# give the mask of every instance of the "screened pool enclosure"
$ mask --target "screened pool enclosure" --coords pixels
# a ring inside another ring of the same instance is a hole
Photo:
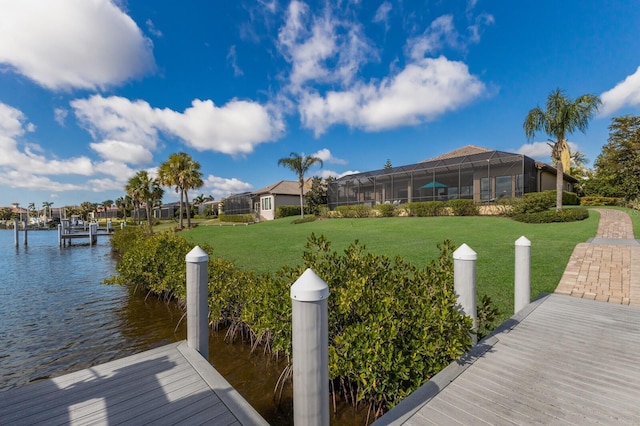
[[[410,202],[458,199],[472,199],[478,203],[495,201],[500,198],[519,196],[525,193],[555,188],[555,169],[523,155],[474,147],[466,147],[438,157],[416,164],[372,171],[345,176],[330,183],[328,190],[328,201],[330,210],[341,205],[366,204],[372,207],[378,204],[400,204]],[[565,174],[565,190],[572,190],[575,179]]]

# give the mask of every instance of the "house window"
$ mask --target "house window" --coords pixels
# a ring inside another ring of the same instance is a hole
[[[495,186],[496,184],[496,198],[507,198],[512,196],[512,176],[498,176],[494,179],[496,180]]]
[[[261,199],[261,204],[262,202],[261,209],[263,211],[270,211],[272,208],[272,198],[270,197],[266,197]]]
[[[481,189],[481,200],[487,201],[491,199],[490,180],[488,177],[486,178],[482,178],[480,179]]]

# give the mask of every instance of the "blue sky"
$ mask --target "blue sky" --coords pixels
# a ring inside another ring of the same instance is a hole
[[[512,2],[482,0],[452,1],[383,1],[347,0],[327,2],[260,0],[216,1],[0,0],[0,206],[51,201],[57,206],[101,201],[121,197],[126,180],[138,170],[154,171],[172,152],[185,151],[202,164],[205,186],[197,191],[219,198],[295,177],[289,170],[277,167],[277,160],[295,152],[322,157],[325,166],[310,173],[325,176],[382,168],[388,158],[394,166],[414,163],[469,144],[524,154],[548,161],[547,136],[541,133],[528,144],[521,125],[529,109],[544,105],[547,94],[559,86],[572,98],[589,92],[601,96],[604,104],[585,135],[578,133],[569,136],[572,148],[582,151],[593,162],[606,142],[611,117],[640,113],[640,8],[633,1],[551,0]],[[175,201],[177,195],[169,188],[164,201]]]

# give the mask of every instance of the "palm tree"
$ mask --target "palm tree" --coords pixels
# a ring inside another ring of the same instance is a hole
[[[562,157],[563,147],[567,145],[566,136],[577,130],[585,133],[590,120],[597,111],[601,103],[600,97],[592,94],[585,94],[574,100],[567,97],[561,89],[557,89],[548,95],[545,111],[538,107],[531,109],[526,116],[523,126],[528,140],[532,141],[537,131],[543,131],[549,136],[556,139],[552,143],[552,158],[556,160],[557,175],[556,182],[556,205],[557,211],[562,211],[563,172]]]
[[[179,218],[180,216],[179,229],[183,229],[183,203],[186,203],[187,218],[188,222],[187,226],[191,228],[191,221],[188,194],[189,190],[201,188],[203,184],[202,175],[200,171],[200,164],[193,160],[191,156],[183,152],[170,155],[169,159],[160,165],[158,173],[160,183],[165,186],[175,186],[175,191],[180,194]]]
[[[107,210],[113,206],[114,205],[114,201],[110,199],[103,201],[101,204],[104,213],[104,217],[107,218],[108,215]]]
[[[52,215],[51,206],[55,203],[46,201],[42,203],[42,206],[44,210],[45,217],[45,221],[49,218],[53,219]],[[47,212],[47,208],[48,210],[48,215]]]
[[[149,229],[149,232],[152,232],[152,218],[151,214],[153,206],[160,200],[161,200],[164,193],[157,179],[152,179],[146,171],[139,171],[131,178],[129,180],[125,188],[127,193],[138,207],[144,205]]]
[[[304,218],[304,204],[303,200],[304,194],[304,175],[314,164],[319,163],[322,168],[324,162],[320,158],[313,156],[302,156],[299,154],[292,152],[289,157],[278,159],[278,166],[283,166],[288,168],[297,174],[300,192],[300,206],[301,218]]]

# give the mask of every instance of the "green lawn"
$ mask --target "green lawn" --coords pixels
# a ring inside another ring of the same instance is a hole
[[[588,219],[581,222],[549,224],[524,224],[500,217],[451,217],[344,219],[321,220],[292,226],[293,217],[247,226],[207,226],[203,224],[192,230],[187,231],[181,234],[195,243],[206,243],[212,246],[217,255],[233,262],[240,268],[264,272],[274,272],[284,265],[300,264],[307,237],[312,233],[323,234],[331,241],[333,249],[341,251],[357,238],[369,251],[394,257],[399,256],[415,264],[425,263],[438,255],[437,244],[448,238],[457,246],[466,243],[478,253],[477,278],[479,295],[488,294],[500,310],[504,319],[513,314],[514,242],[523,235],[531,240],[532,298],[543,292],[553,292],[559,281],[575,245],[595,236],[600,215],[592,211]]]

